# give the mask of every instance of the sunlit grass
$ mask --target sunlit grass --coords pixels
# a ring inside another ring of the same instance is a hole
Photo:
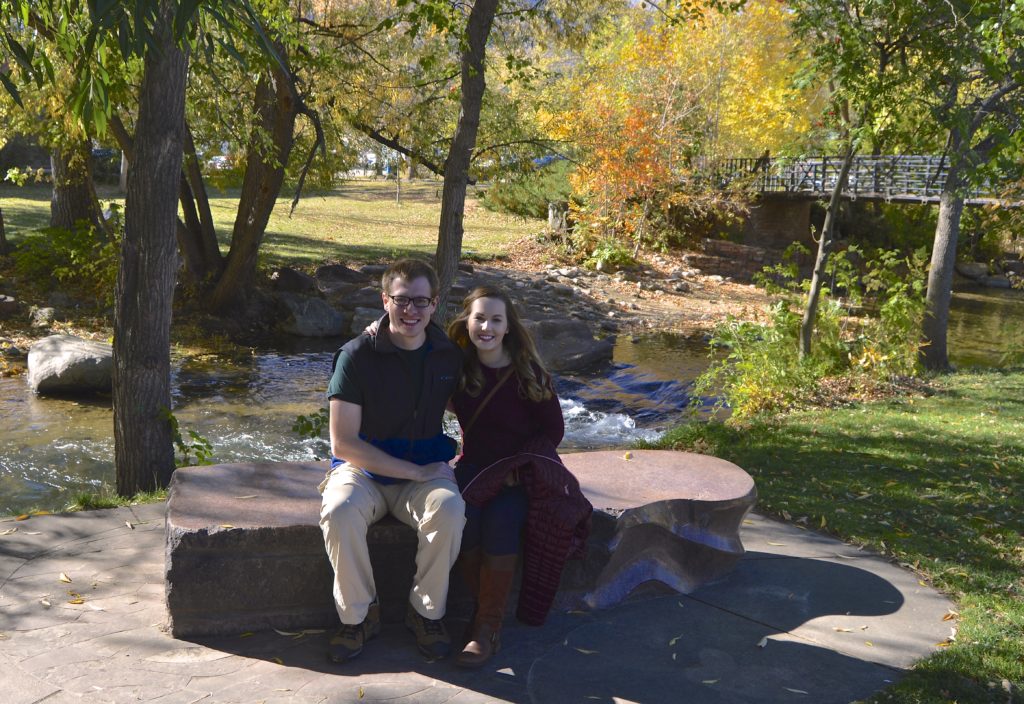
[[[398,198],[394,181],[356,180],[345,182],[328,192],[307,191],[289,217],[293,192],[285,190],[278,200],[267,227],[260,253],[260,265],[267,268],[284,265],[310,269],[326,262],[370,262],[412,254],[432,256],[436,248],[440,210],[441,181],[427,180],[403,183]],[[465,209],[463,251],[467,256],[486,259],[507,257],[508,245],[524,236],[536,234],[544,227],[540,220],[526,220],[490,212],[478,205],[475,190],[471,186]],[[45,184],[22,187],[0,186],[0,201],[9,241],[16,244],[26,233],[48,225],[50,190]],[[212,214],[223,254],[227,254],[238,205],[238,189],[209,189]],[[99,188],[100,200],[123,202],[123,197],[110,187]]]
[[[78,511],[116,508],[149,503],[156,503],[165,501],[167,497],[167,490],[163,489],[150,492],[143,492],[130,497],[121,497],[115,494],[104,491],[99,493],[85,492],[80,492],[75,495],[65,510],[70,511]]]
[[[745,468],[756,480],[761,511],[836,535],[847,542],[869,546],[916,570],[956,601],[961,615],[956,642],[919,665],[905,680],[872,699],[889,702],[1024,702],[1024,372],[960,373],[936,380],[939,392],[929,397],[908,397],[834,410],[816,410],[733,426],[718,423],[685,425],[666,435],[661,447],[694,450],[726,458]]]

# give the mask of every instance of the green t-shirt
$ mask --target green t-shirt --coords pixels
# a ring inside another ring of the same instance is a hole
[[[365,397],[366,391],[358,378],[352,356],[343,350],[338,356],[337,363],[327,389],[327,398],[336,398],[361,406],[365,405]],[[425,344],[415,350],[407,350],[396,348],[396,352],[409,374],[411,392],[415,394],[415,405],[418,406],[423,387],[427,349]]]

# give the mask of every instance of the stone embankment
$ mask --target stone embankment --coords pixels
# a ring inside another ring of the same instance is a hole
[[[615,335],[664,331],[701,336],[728,315],[756,318],[766,299],[760,291],[723,275],[706,275],[686,261],[694,255],[656,255],[646,263],[612,273],[544,262],[548,258],[543,251],[522,251],[500,266],[462,263],[452,290],[449,313],[453,315],[459,310],[462,298],[477,285],[497,285],[509,291],[521,314],[536,337],[542,355],[554,371],[571,372],[594,368],[610,361]],[[278,333],[309,337],[349,337],[383,314],[379,283],[385,265],[371,264],[354,269],[341,264],[321,265],[312,275],[290,268],[279,269],[270,276],[270,290],[259,296],[261,313],[248,319],[274,322]],[[23,322],[24,333],[0,338],[0,365],[8,373],[20,373],[26,366],[29,348],[54,334],[72,332],[93,338],[64,323],[74,306],[61,295],[49,307],[29,309],[10,296],[3,297],[0,319]],[[210,326],[236,326],[242,333],[242,321],[212,321]]]

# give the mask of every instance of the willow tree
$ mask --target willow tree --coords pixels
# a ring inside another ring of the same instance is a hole
[[[203,11],[199,2],[171,0],[149,0],[143,3],[118,0],[90,4],[84,18],[80,4],[68,0],[31,1],[0,0],[0,15],[21,19],[15,24],[3,25],[4,43],[24,80],[40,85],[54,79],[53,65],[38,42],[49,42],[67,56],[77,56],[72,107],[83,124],[103,133],[110,120],[110,62],[142,60],[143,68],[137,95],[138,114],[132,144],[135,162],[146,166],[130,170],[125,209],[125,227],[116,286],[113,387],[115,464],[118,494],[127,495],[167,485],[175,466],[170,407],[170,323],[177,262],[175,235],[184,132],[184,106],[190,47]],[[217,21],[256,25],[255,14],[244,0],[210,3]],[[15,100],[22,101],[15,80],[5,75],[2,82]],[[68,31],[71,19],[85,21],[85,38]],[[34,30],[27,36],[15,30],[26,27]]]

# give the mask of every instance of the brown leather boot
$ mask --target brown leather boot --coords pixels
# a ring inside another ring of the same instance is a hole
[[[472,600],[472,610],[468,621],[462,634],[462,643],[472,639],[472,632],[477,610],[477,602],[480,586],[480,572],[483,554],[480,548],[461,551],[455,566]]]
[[[508,597],[515,572],[517,555],[493,556],[484,554],[479,573],[479,590],[477,596],[477,610],[471,626],[471,637],[455,660],[460,667],[475,668],[482,666],[500,650],[500,633]]]
[[[483,555],[481,548],[475,548],[460,552],[457,562],[458,570],[460,575],[468,589],[468,591],[475,601],[478,594],[480,586],[480,572]]]

